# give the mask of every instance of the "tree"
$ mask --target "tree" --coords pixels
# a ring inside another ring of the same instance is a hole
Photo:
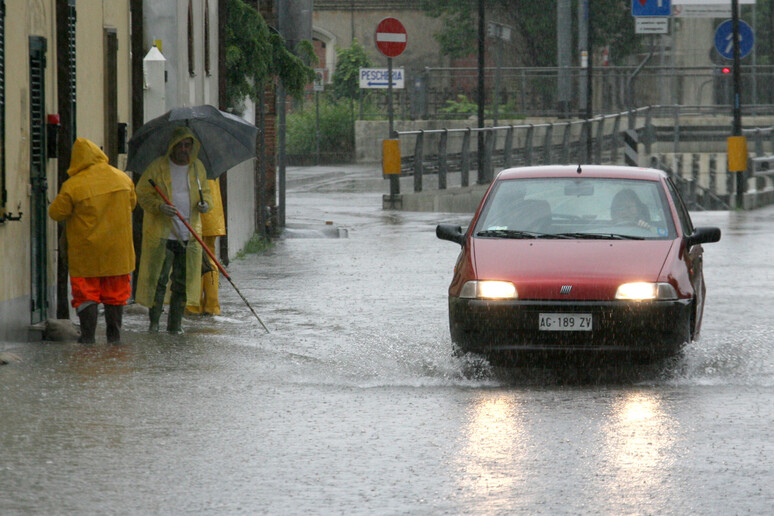
[[[303,41],[296,50],[300,57],[288,50],[283,39],[277,32],[270,29],[258,11],[241,0],[227,0],[224,42],[225,42],[226,98],[227,107],[238,111],[244,98],[258,99],[263,85],[272,78],[279,78],[289,95],[301,97],[305,86],[314,80],[314,70],[306,64],[315,60],[311,42]]]
[[[465,57],[476,51],[477,37],[477,19],[475,7],[478,1],[484,1],[490,21],[496,21],[513,26],[524,66],[556,66],[556,0],[475,0],[448,0],[430,5],[423,5],[423,9],[432,16],[440,17],[444,20],[443,29],[435,34],[443,53],[451,57]],[[634,31],[634,23],[631,13],[631,0],[588,0],[592,2],[593,47],[598,49],[609,44],[611,55],[623,57],[639,52],[639,42]],[[573,12],[577,12],[578,0],[573,0]]]
[[[336,69],[332,78],[332,85],[333,93],[336,98],[347,98],[354,99],[358,97],[359,93],[359,69],[372,66],[371,61],[367,55],[363,46],[355,39],[354,39],[350,47],[344,48],[337,48],[337,60]]]

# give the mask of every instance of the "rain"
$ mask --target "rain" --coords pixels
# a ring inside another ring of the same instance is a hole
[[[774,359],[772,318],[774,275],[770,266],[773,210],[692,212],[695,224],[721,227],[724,238],[704,250],[707,297],[702,334],[674,361],[646,367],[623,363],[521,368],[494,367],[479,357],[455,357],[449,335],[446,293],[459,247],[434,237],[437,223],[468,224],[471,215],[382,210],[385,183],[376,167],[348,165],[288,169],[287,230],[267,251],[231,260],[228,273],[271,331],[265,331],[229,284],[220,282],[221,316],[184,318],[185,335],[148,334],[145,309],[129,307],[125,316],[122,345],[107,345],[101,318],[94,346],[65,342],[39,342],[12,350],[20,359],[0,368],[0,511],[4,514],[53,513],[464,514],[733,513],[767,513],[774,502]]]

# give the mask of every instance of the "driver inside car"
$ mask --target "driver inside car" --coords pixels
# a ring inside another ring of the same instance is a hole
[[[651,228],[648,207],[642,202],[634,191],[628,188],[624,188],[615,195],[611,203],[611,218],[614,224],[619,225],[634,225],[645,228]]]

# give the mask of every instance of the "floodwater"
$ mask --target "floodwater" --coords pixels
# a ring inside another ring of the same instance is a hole
[[[222,316],[184,319],[185,336],[146,333],[147,317],[135,306],[125,316],[123,345],[107,346],[101,319],[96,346],[69,343],[35,343],[11,349],[22,361],[0,367],[0,514],[769,514],[774,503],[774,298],[774,207],[750,213],[695,212],[694,223],[722,227],[723,240],[706,246],[705,273],[708,290],[702,338],[688,346],[681,360],[647,371],[623,364],[586,371],[502,371],[474,359],[453,357],[447,324],[446,290],[459,247],[434,237],[437,222],[468,223],[464,215],[382,211],[380,195],[388,189],[376,171],[354,167],[288,169],[288,232],[269,252],[231,261],[228,272],[272,332],[267,335],[228,282],[221,282]]]

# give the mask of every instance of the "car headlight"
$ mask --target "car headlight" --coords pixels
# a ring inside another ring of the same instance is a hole
[[[465,283],[462,288],[460,294],[460,298],[508,299],[517,299],[518,295],[515,287],[512,282],[491,280],[481,281],[472,280]]]
[[[677,299],[677,294],[674,288],[668,283],[634,282],[630,283],[625,283],[619,286],[616,293],[615,298],[621,300],[631,300],[635,301],[652,300],[672,300]]]

